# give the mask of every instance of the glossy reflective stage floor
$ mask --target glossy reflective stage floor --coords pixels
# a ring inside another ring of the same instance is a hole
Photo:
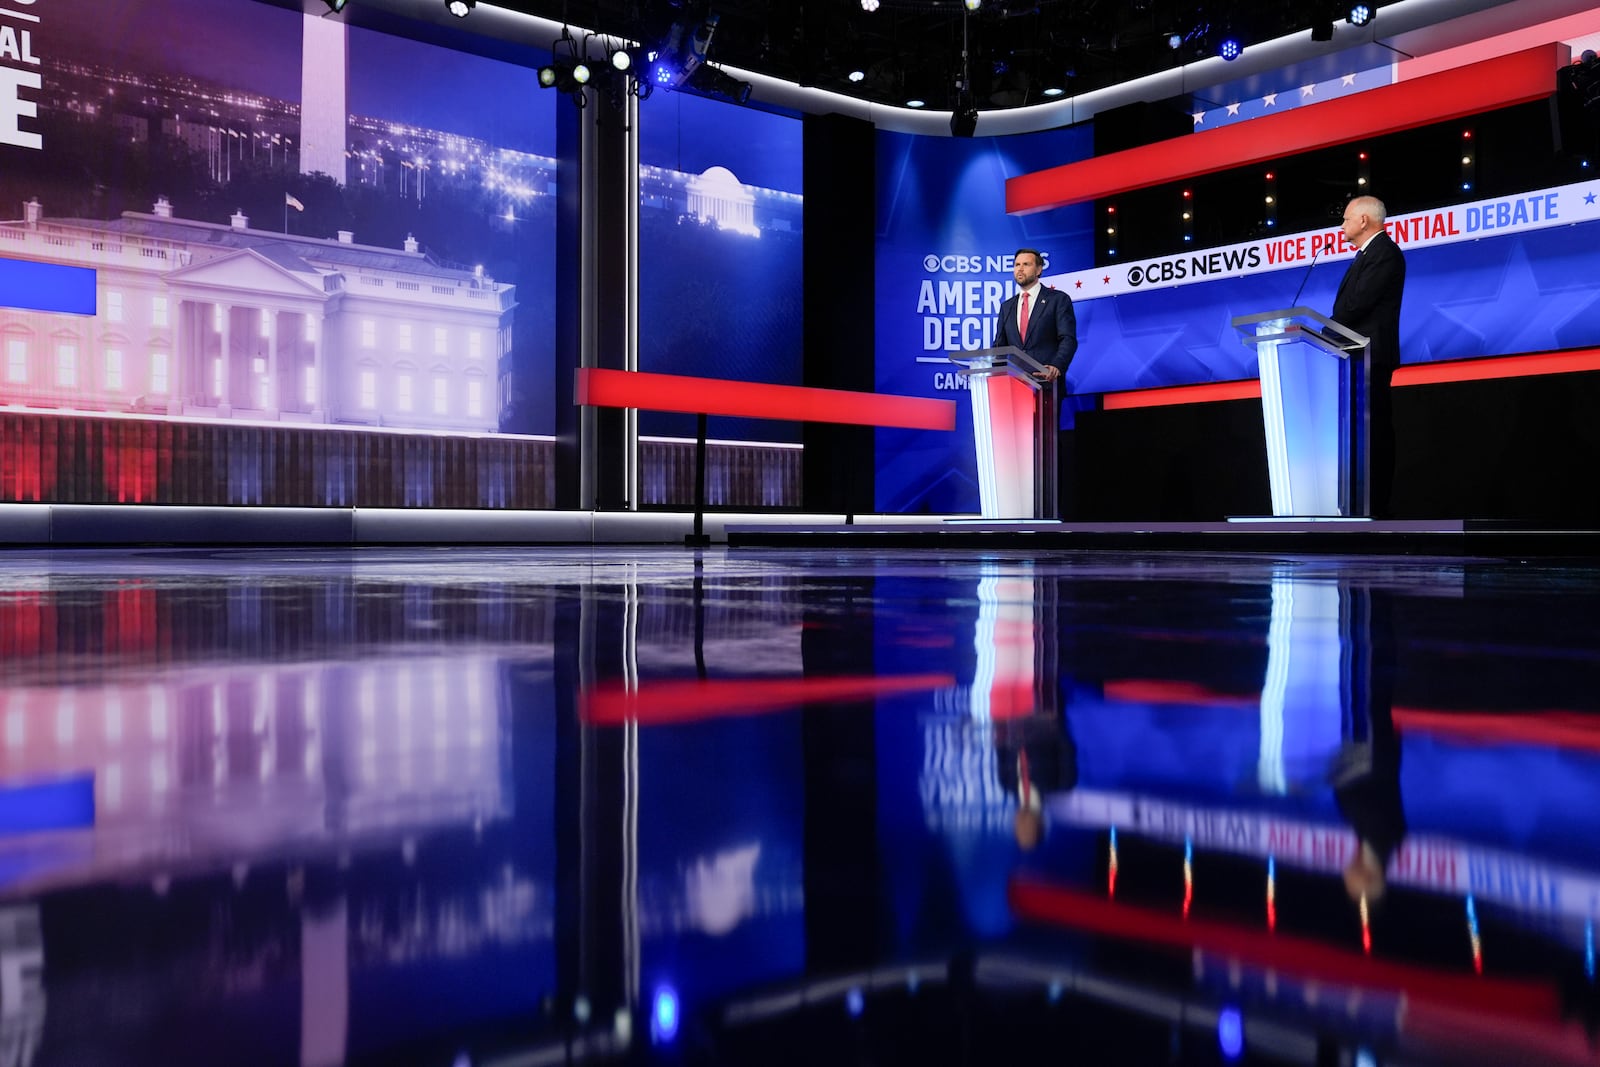
[[[7,552],[0,582],[0,1060],[7,1064],[1076,1063],[1549,1064],[1598,1063],[1595,926],[1600,884],[1600,568],[1549,561],[1078,554],[623,550]]]

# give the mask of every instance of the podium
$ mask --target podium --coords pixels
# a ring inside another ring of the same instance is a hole
[[[1295,307],[1232,319],[1243,343],[1257,349],[1273,517],[1370,517],[1368,478],[1370,462],[1369,404],[1370,340],[1309,308]]]
[[[972,407],[982,518],[989,519],[1056,518],[1056,456],[1057,412],[1055,383],[1035,378],[1045,368],[1014,345],[950,354],[949,359],[962,367],[958,374],[966,379]]]

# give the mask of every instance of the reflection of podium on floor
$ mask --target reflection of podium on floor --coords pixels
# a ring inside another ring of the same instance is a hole
[[[987,519],[1056,518],[1056,452],[1057,412],[1055,383],[1034,377],[1045,368],[1013,345],[968,352],[952,353],[949,358],[963,367],[959,374],[967,379],[972,407],[982,517]]]
[[[1358,517],[1371,515],[1368,481],[1370,442],[1368,414],[1370,352],[1368,339],[1309,308],[1295,307],[1232,319],[1245,344],[1257,349],[1273,515],[1277,517],[1298,516]]]

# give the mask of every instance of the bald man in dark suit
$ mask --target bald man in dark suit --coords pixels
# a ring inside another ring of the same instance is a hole
[[[1345,238],[1359,249],[1340,284],[1330,317],[1342,325],[1370,338],[1369,420],[1370,430],[1369,488],[1372,517],[1390,517],[1395,448],[1390,379],[1400,363],[1399,323],[1406,270],[1404,255],[1383,228],[1387,209],[1376,197],[1365,196],[1352,199],[1345,208],[1342,227]]]

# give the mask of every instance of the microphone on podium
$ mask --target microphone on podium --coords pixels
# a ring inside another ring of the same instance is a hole
[[[1312,259],[1305,272],[1299,287],[1289,305],[1291,307],[1298,306],[1299,299],[1309,279],[1311,272],[1314,267],[1321,250],[1320,244],[1314,248]]]

